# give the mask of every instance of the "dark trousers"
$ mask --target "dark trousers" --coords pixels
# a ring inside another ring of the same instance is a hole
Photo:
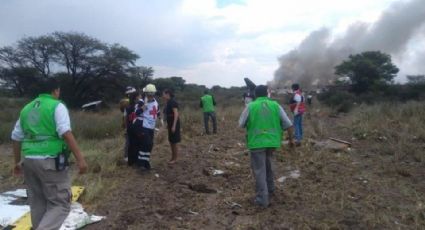
[[[150,169],[150,155],[153,148],[154,133],[154,129],[148,129],[143,127],[143,121],[138,120],[130,126],[128,130],[129,141],[128,160],[128,165],[138,164],[136,165]]]
[[[138,157],[137,162],[138,166],[143,167],[147,169],[151,169],[150,160],[151,152],[153,148],[154,133],[153,129],[142,128],[141,130],[142,136],[140,148],[138,148],[137,157]]]
[[[204,112],[204,122],[205,132],[208,134],[210,134],[209,129],[209,118],[211,118],[213,125],[213,133],[217,133],[217,125],[216,116],[215,112]]]

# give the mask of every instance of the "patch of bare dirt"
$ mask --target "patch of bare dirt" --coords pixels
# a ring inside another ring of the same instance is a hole
[[[393,169],[381,155],[371,153],[368,147],[372,144],[361,141],[353,141],[353,146],[347,151],[340,151],[321,149],[306,142],[302,147],[292,150],[276,151],[275,178],[287,177],[282,184],[276,180],[277,190],[271,200],[271,207],[264,209],[255,207],[252,202],[254,194],[254,184],[249,165],[249,157],[246,150],[244,139],[245,132],[230,122],[220,127],[219,135],[206,136],[193,134],[181,144],[181,155],[177,164],[172,166],[166,164],[169,157],[168,145],[164,140],[156,144],[153,157],[154,169],[148,174],[140,174],[138,170],[122,167],[116,175],[122,182],[118,189],[95,211],[108,216],[105,221],[91,226],[87,229],[275,229],[308,228],[319,229],[416,228],[424,224],[424,209],[417,209],[423,200],[420,196],[425,193],[424,183],[418,178],[424,178],[424,171],[414,166],[404,170]],[[351,134],[348,129],[344,129],[346,117],[331,117],[321,112],[309,115],[306,119],[306,138],[325,139],[330,136],[351,141]],[[287,175],[298,169],[301,177],[293,178]],[[214,176],[210,171],[214,169],[222,170],[224,174]],[[322,127],[317,128],[319,121]]]

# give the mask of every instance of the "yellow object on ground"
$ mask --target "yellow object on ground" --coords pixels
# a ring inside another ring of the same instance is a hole
[[[31,228],[31,219],[30,212],[28,212],[16,221],[13,225],[14,226],[13,230],[30,230]],[[77,201],[79,197],[80,197],[84,190],[84,187],[80,186],[73,186],[71,187],[72,195],[72,199],[71,197],[72,202],[73,202]]]

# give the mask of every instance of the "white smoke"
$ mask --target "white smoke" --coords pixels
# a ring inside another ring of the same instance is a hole
[[[326,85],[336,78],[334,74],[334,67],[339,64],[350,55],[366,51],[381,51],[392,55],[395,61],[396,65],[403,63],[411,67],[413,63],[420,63],[424,64],[425,58],[425,51],[421,51],[409,50],[409,43],[416,37],[423,37],[425,29],[425,0],[411,0],[409,1],[401,1],[393,4],[383,12],[379,20],[372,24],[358,22],[350,26],[342,36],[338,38],[333,38],[332,31],[327,28],[323,28],[313,32],[309,36],[305,38],[297,48],[285,54],[278,59],[279,63],[279,67],[276,71],[272,84],[276,87],[284,87],[296,82],[301,84],[305,88],[309,88],[313,85]],[[404,56],[415,59],[413,60],[403,60]],[[421,70],[425,71],[422,67],[417,67],[415,71]],[[402,74],[407,71],[402,69]],[[420,46],[420,44],[416,44],[416,47]],[[410,55],[404,55],[410,53]]]

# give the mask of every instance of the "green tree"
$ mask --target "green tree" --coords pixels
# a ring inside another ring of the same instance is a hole
[[[399,71],[399,69],[392,63],[390,55],[383,53],[379,51],[368,51],[358,54],[354,55],[350,55],[348,60],[343,61],[341,64],[335,67],[335,74],[344,77],[349,77],[352,83],[352,88],[353,92],[360,94],[372,90],[378,90],[382,87],[392,82],[394,78]]]
[[[92,100],[106,99],[108,101],[120,98],[127,84],[137,78],[138,73],[144,80],[150,80],[154,70],[150,67],[137,67],[135,64],[139,56],[127,48],[118,44],[107,44],[81,33],[71,32],[56,32],[51,34],[35,37],[29,37],[19,40],[16,46],[0,47],[0,87],[10,90],[21,96],[27,95],[32,97],[36,92],[43,79],[49,77],[55,77],[66,87],[62,87],[63,99],[71,106],[78,106]]]
[[[5,46],[7,47],[0,48],[0,73],[1,87],[9,90],[12,89],[20,96],[29,95],[29,94],[33,95],[37,88],[37,83],[39,75],[37,70],[26,63],[21,57],[18,53],[18,50],[9,46]]]
[[[407,79],[409,84],[414,84],[412,85],[421,84],[425,84],[425,75],[407,75]]]
[[[142,87],[146,85],[151,82],[152,82],[153,79],[152,78],[154,71],[152,67],[140,66],[136,66],[129,69],[131,79],[129,83],[132,85],[139,87]]]
[[[153,85],[154,83],[156,87],[159,91],[161,91],[165,89],[171,89],[174,91],[181,91],[184,89],[185,85],[185,80],[181,77],[177,77],[173,76],[175,77],[163,78],[157,78],[152,81]]]
[[[54,40],[52,36],[42,36],[38,37],[30,37],[21,39],[18,43],[18,47],[17,49],[19,57],[21,62],[24,62],[36,69],[41,75],[46,78],[50,76],[51,70],[51,65],[56,54],[56,51],[54,45]]]

